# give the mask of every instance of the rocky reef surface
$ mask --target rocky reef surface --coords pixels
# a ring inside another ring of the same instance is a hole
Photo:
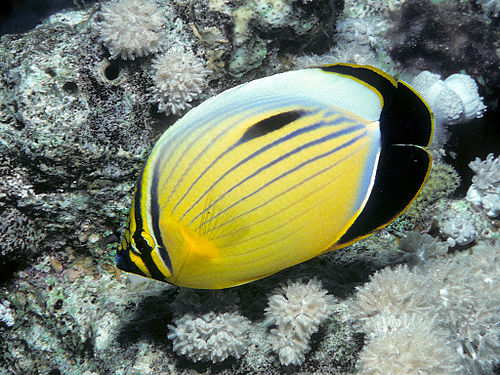
[[[415,373],[415,365],[430,373],[492,374],[499,361],[500,249],[498,212],[500,193],[498,110],[500,93],[498,9],[486,2],[428,1],[226,0],[123,0],[93,4],[53,14],[34,29],[22,34],[5,34],[0,41],[0,373],[13,374],[274,374],[285,373],[320,374],[361,374]],[[330,253],[257,282],[224,291],[181,290],[176,287],[124,276],[114,267],[113,258],[127,219],[134,184],[146,157],[159,136],[192,106],[230,87],[260,77],[306,65],[337,61],[373,64],[394,74],[427,70],[445,76],[463,72],[477,82],[474,95],[458,94],[463,109],[480,108],[462,124],[449,124],[434,152],[436,161],[429,180],[417,200],[403,216],[381,232],[346,249]],[[465,138],[476,148],[457,148]],[[390,358],[389,368],[380,365],[381,358]],[[478,104],[477,87],[487,109]],[[415,346],[401,344],[410,337]],[[473,181],[473,192],[465,196]]]

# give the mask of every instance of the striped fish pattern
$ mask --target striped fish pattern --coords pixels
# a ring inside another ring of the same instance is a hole
[[[425,103],[417,109],[424,112],[424,135],[417,134],[418,145],[400,146],[417,152],[422,168],[413,191],[391,213],[389,218],[348,233],[363,213],[375,184],[381,156],[386,148],[381,123],[387,101],[393,105],[399,84],[386,74],[371,67],[337,64],[278,74],[238,86],[208,100],[189,112],[165,132],[153,149],[138,180],[130,214],[129,224],[117,256],[117,266],[126,271],[182,286],[197,288],[225,288],[253,281],[359,239],[393,219],[408,205],[423,184],[430,167],[430,157],[424,149],[430,141],[432,130],[432,117]],[[405,87],[415,101],[422,101],[406,84]],[[382,89],[370,81],[382,82]]]

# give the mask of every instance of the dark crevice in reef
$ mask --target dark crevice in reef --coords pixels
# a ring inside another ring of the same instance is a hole
[[[175,298],[178,289],[170,289],[158,295],[145,297],[131,312],[132,316],[128,321],[124,323],[118,335],[117,340],[120,345],[124,347],[128,346],[132,343],[143,340],[152,341],[159,345],[165,345],[165,333],[164,328],[171,322],[173,315],[171,305]]]
[[[0,257],[0,286],[9,284],[15,277],[15,274],[19,271],[28,267],[30,263],[28,259],[18,260],[9,260],[4,258],[6,257]]]

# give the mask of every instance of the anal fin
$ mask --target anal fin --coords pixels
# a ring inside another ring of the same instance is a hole
[[[432,163],[432,158],[428,151],[418,146],[410,145],[388,145],[381,152],[374,184],[368,200],[363,210],[352,225],[332,248],[340,248],[356,241],[387,225],[399,216],[410,204],[415,198],[421,189],[430,171]]]

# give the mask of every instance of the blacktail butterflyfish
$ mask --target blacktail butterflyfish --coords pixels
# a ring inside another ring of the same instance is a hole
[[[231,287],[265,277],[329,251],[341,248],[369,235],[397,218],[418,194],[430,171],[432,159],[427,149],[433,134],[433,114],[421,96],[407,84],[374,67],[348,64],[332,64],[278,74],[246,83],[221,93],[191,110],[167,130],[156,143],[138,179],[131,207],[128,227],[116,256],[117,267],[125,271],[185,287],[212,289]]]

